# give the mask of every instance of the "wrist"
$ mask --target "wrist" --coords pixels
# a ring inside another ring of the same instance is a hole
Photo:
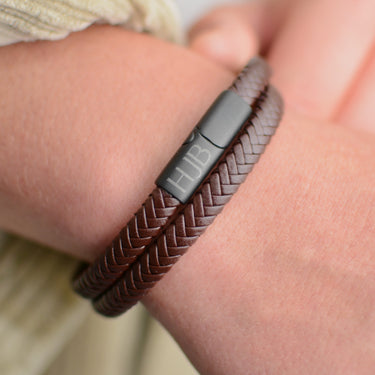
[[[9,156],[13,152],[14,166],[10,169],[5,162],[1,167],[9,182],[8,191],[15,194],[15,205],[10,208],[15,212],[28,212],[13,222],[2,220],[6,228],[87,259],[95,257],[128,219],[149,192],[159,172],[215,97],[232,79],[230,74],[186,50],[145,36],[107,27],[97,27],[71,36],[60,42],[10,46],[4,53],[18,62],[9,68],[9,74],[3,76],[3,87],[9,98],[22,107],[22,111],[8,105],[10,115],[6,143]],[[14,153],[11,142],[14,133],[18,141],[22,137],[25,144]],[[17,180],[23,172],[27,173],[22,191],[16,191]],[[26,72],[20,56],[28,55],[28,69]],[[17,98],[22,85],[24,94],[23,99]],[[154,56],[152,65],[147,62],[146,56]],[[27,97],[34,97],[34,102],[27,101]]]

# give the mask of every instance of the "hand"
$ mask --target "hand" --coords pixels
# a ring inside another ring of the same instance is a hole
[[[284,91],[284,96],[290,106],[315,118],[328,119],[344,125],[375,132],[375,123],[373,119],[373,110],[375,78],[375,26],[373,20],[375,12],[374,2],[369,0],[356,4],[349,1],[336,1],[321,0],[313,2],[302,0],[268,0],[264,1],[252,1],[248,4],[219,7],[196,23],[190,31],[190,48],[235,72],[239,70],[249,58],[260,51],[267,52],[276,74],[273,81]]]

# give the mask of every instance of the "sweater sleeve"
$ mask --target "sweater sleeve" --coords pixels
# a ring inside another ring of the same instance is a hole
[[[35,1],[15,0],[1,0],[0,5],[0,46],[21,41],[32,41],[40,39],[54,40],[63,38],[71,32],[81,30],[94,23],[108,23],[114,25],[121,25],[132,30],[148,32],[158,37],[177,42],[181,40],[181,32],[177,9],[173,0],[39,0]]]
[[[15,236],[5,234],[0,231],[0,375],[39,375],[43,373],[89,314],[90,308],[88,303],[76,297],[71,290],[70,279],[77,262],[67,256]],[[21,41],[32,41],[41,39],[54,40],[63,38],[72,32],[84,29],[94,23],[106,23],[122,26],[136,31],[151,33],[158,37],[177,42],[181,40],[181,32],[174,0],[0,0],[0,46]]]
[[[67,256],[28,241],[9,235],[2,234],[0,244],[0,375],[34,375],[41,374],[81,323],[89,311],[89,306],[74,295],[70,289],[70,277],[76,265],[75,260]]]

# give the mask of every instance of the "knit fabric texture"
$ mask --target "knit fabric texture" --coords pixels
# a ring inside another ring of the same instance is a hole
[[[54,40],[66,37],[70,32],[81,30],[94,23],[108,23],[114,25],[121,25],[127,28],[137,31],[149,32],[158,37],[172,41],[179,41],[181,37],[177,10],[173,0],[0,0],[0,46],[20,41],[31,41],[41,39]]]

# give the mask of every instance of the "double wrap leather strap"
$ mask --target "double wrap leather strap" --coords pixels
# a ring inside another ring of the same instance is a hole
[[[96,310],[107,316],[115,316],[125,311],[145,295],[149,289],[162,277],[213,221],[238,188],[259,158],[280,120],[282,111],[282,101],[275,89],[267,84],[270,73],[268,66],[263,60],[257,58],[252,60],[236,80],[229,90],[242,97],[245,102],[252,107],[253,112],[214,169],[186,204],[181,203],[169,193],[160,187],[155,188],[140,209],[101,256],[90,266],[81,269],[77,274],[73,283],[75,291],[84,296],[92,298]]]
[[[90,266],[82,265],[73,280],[73,287],[76,292],[86,298],[96,298],[119,279],[122,275],[152,241],[159,236],[169,219],[176,214],[183,205],[169,194],[162,188],[156,187],[133,217],[101,255]],[[233,91],[237,92],[248,104],[252,105],[266,87],[270,74],[270,70],[267,64],[260,58],[254,58],[247,66],[238,80],[233,84]]]
[[[73,280],[73,287],[75,291],[84,297],[89,298],[96,298],[122,276],[122,275],[151,242],[155,238],[159,235],[166,224],[169,218],[173,216],[181,205],[179,201],[161,188],[156,187],[133,217],[106,249],[104,253],[97,258],[91,266],[82,265]]]

